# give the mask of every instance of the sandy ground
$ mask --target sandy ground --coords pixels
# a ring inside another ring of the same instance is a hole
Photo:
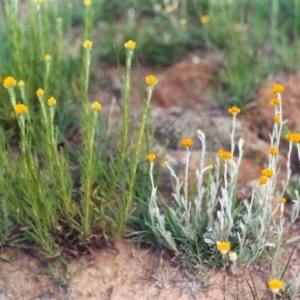
[[[55,283],[47,271],[47,263],[38,257],[37,252],[27,251],[18,251],[14,249],[5,249],[10,258],[10,262],[0,261],[0,300],[12,299],[27,300],[49,299],[53,300],[74,299],[82,300],[86,299],[95,300],[123,300],[178,299],[182,300],[199,299],[252,299],[250,290],[247,281],[253,286],[250,276],[251,274],[259,295],[259,299],[272,299],[272,296],[268,290],[266,285],[270,272],[270,262],[257,262],[249,267],[239,267],[237,277],[230,269],[218,270],[208,272],[195,279],[186,271],[182,269],[160,252],[145,248],[139,248],[130,240],[120,238],[115,241],[114,247],[106,247],[95,251],[93,255],[80,257],[69,261],[69,267],[65,274],[69,277],[73,271],[77,272],[67,287],[63,287]],[[299,260],[300,248],[299,243],[295,250],[289,270],[286,277],[300,273],[300,264]],[[292,248],[287,248],[283,258],[283,263],[285,263]]]

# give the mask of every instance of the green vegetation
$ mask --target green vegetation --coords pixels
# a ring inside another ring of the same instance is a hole
[[[19,1],[2,0],[3,15],[0,19],[0,77],[2,84],[0,88],[0,161],[0,247],[21,240],[35,243],[46,258],[58,257],[63,262],[63,252],[87,253],[98,240],[109,240],[125,234],[128,222],[136,238],[143,242],[160,244],[178,256],[184,265],[198,271],[208,267],[232,265],[236,272],[238,263],[249,263],[263,255],[272,258],[272,278],[267,284],[275,296],[281,290],[283,295],[297,295],[299,291],[299,277],[284,287],[283,280],[284,271],[278,267],[278,258],[283,249],[282,238],[286,221],[283,214],[285,203],[284,197],[290,177],[290,157],[293,146],[299,150],[300,133],[289,133],[290,148],[287,159],[287,177],[280,190],[275,190],[279,144],[283,127],[281,99],[282,86],[276,85],[273,90],[276,96],[274,124],[266,167],[252,191],[251,200],[238,202],[235,195],[239,169],[243,154],[243,140],[236,141],[234,137],[236,116],[241,110],[234,105],[229,111],[233,117],[230,149],[219,151],[214,165],[204,166],[205,144],[205,133],[197,132],[202,149],[199,168],[196,174],[196,195],[192,197],[189,188],[189,164],[193,140],[183,138],[182,143],[187,153],[184,179],[179,177],[169,164],[165,162],[174,184],[173,203],[169,203],[159,195],[154,170],[155,154],[148,154],[147,159],[150,164],[150,179],[146,159],[151,133],[147,126],[151,97],[157,81],[154,75],[147,76],[141,89],[145,90],[145,98],[141,100],[141,111],[137,123],[131,124],[131,76],[132,68],[138,57],[143,64],[150,64],[157,68],[174,64],[191,52],[203,53],[212,52],[219,54],[223,61],[222,67],[215,74],[218,90],[217,98],[226,108],[234,104],[242,108],[254,95],[268,73],[283,71],[299,72],[300,5],[297,0],[262,1],[258,0],[231,1],[195,0],[123,0],[65,1],[63,6],[58,0],[29,0],[21,6]],[[102,112],[102,104],[90,98],[94,82],[90,72],[98,59],[116,65],[125,64],[121,92],[121,116],[112,131],[110,121]],[[50,272],[55,280],[66,286],[71,279],[61,278],[56,266],[50,265]],[[292,213],[292,223],[299,216],[300,198],[297,192]],[[237,158],[232,157],[236,147],[239,154]],[[78,142],[74,143],[70,137],[78,136]]]

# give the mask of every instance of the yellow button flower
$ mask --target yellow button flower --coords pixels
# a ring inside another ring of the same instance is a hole
[[[227,151],[219,150],[218,152],[218,156],[222,159],[228,160],[226,159],[231,159],[233,155],[232,154],[231,152]]]
[[[154,154],[148,154],[146,157],[149,163],[150,161],[150,163],[154,162],[154,161],[156,157],[156,155]]]
[[[156,84],[157,82],[157,78],[155,76],[151,75],[150,75],[146,77],[145,81],[148,86],[152,86]]]
[[[55,98],[54,97],[50,97],[47,101],[47,103],[49,106],[53,106],[56,105],[56,101],[57,102]]]
[[[234,251],[229,251],[228,256],[229,256],[229,260],[234,263],[237,261],[237,253]]]
[[[279,115],[275,115],[274,118],[274,122],[276,123],[280,123],[281,121],[281,117]]]
[[[192,139],[188,138],[183,138],[185,139],[182,139],[180,143],[181,143],[182,146],[187,148],[192,147],[194,143]]]
[[[52,59],[52,56],[50,54],[46,54],[44,57],[45,60],[48,61]]]
[[[101,105],[98,101],[94,101],[96,102],[93,102],[91,106],[92,108],[93,109],[99,111],[103,108],[102,107]]]
[[[272,169],[263,169],[261,172],[262,175],[268,178],[269,178],[273,177],[274,173]]]
[[[83,4],[86,6],[90,6],[91,4],[91,0],[83,0]]]
[[[280,204],[281,202],[282,204],[286,203],[286,198],[282,197],[280,200]]]
[[[124,45],[125,48],[129,50],[134,50],[136,46],[136,42],[135,42],[131,40],[127,41]]]
[[[286,137],[289,141],[296,143],[300,142],[300,134],[298,133],[293,133],[291,132],[287,134]]]
[[[93,43],[92,41],[87,39],[87,40],[84,41],[83,46],[85,49],[90,49],[92,47]]]
[[[22,104],[17,104],[16,106],[15,104],[14,110],[17,115],[21,115],[27,112],[28,110],[27,106],[26,106]]]
[[[223,242],[218,241],[217,244],[217,249],[222,253],[220,254],[225,255],[229,252],[230,248],[231,247],[230,242],[221,241]]]
[[[270,103],[272,106],[279,105],[280,104],[280,100],[277,98],[273,98]]]
[[[267,177],[263,176],[262,175],[259,179],[258,183],[260,184],[258,185],[263,185],[267,183],[268,180]]]
[[[202,24],[206,24],[210,22],[210,20],[211,20],[209,15],[202,15],[200,19],[200,22],[201,20]]]
[[[23,80],[19,80],[18,83],[19,88],[20,87],[25,85],[25,82]]]
[[[273,86],[272,89],[272,93],[282,93],[284,91],[284,87],[281,85],[277,84]]]
[[[40,88],[36,91],[37,96],[43,96],[44,94],[44,90]]]
[[[181,18],[179,21],[179,22],[181,26],[185,26],[187,24],[187,20],[185,18]]]
[[[13,77],[9,76],[5,78],[3,82],[3,86],[8,89],[8,88],[15,87],[17,83],[17,82]]]
[[[231,114],[236,114],[240,113],[241,110],[239,110],[241,109],[236,106],[232,106],[232,107],[228,109],[228,112]]]
[[[273,147],[272,146],[269,150],[269,153],[272,155],[279,155],[279,150],[277,148]]]
[[[278,279],[272,279],[268,281],[268,288],[273,292],[271,293],[278,294],[279,292],[283,287],[283,281],[282,281]]]

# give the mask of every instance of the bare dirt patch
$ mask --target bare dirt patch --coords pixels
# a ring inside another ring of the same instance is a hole
[[[40,299],[59,300],[67,299],[116,300],[127,299],[134,300],[143,299],[147,300],[154,299],[174,299],[187,300],[204,298],[213,300],[224,299],[253,299],[247,281],[253,286],[250,276],[251,273],[260,299],[271,299],[271,295],[267,289],[266,284],[271,272],[269,263],[259,261],[248,267],[239,267],[237,276],[233,274],[229,268],[211,271],[199,275],[196,279],[191,276],[187,270],[182,270],[180,266],[160,253],[146,248],[139,248],[130,240],[120,238],[115,241],[114,247],[108,247],[97,251],[91,256],[84,256],[69,262],[70,268],[66,275],[70,275],[71,271],[78,270],[68,287],[62,287],[54,283],[49,275],[45,275],[46,265],[45,261],[21,251],[9,250],[10,262],[0,262],[0,299],[36,300]],[[298,245],[294,253],[292,263],[286,278],[299,273],[299,262],[300,246]],[[283,260],[284,266],[291,249],[287,248]]]

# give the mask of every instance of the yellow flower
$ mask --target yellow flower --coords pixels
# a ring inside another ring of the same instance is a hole
[[[192,147],[194,143],[192,139],[188,138],[183,138],[185,139],[182,139],[180,143],[181,143],[182,146],[187,148]]]
[[[273,177],[274,173],[272,169],[263,169],[261,172],[262,175],[268,178],[269,178]]]
[[[56,101],[57,102],[55,98],[54,97],[50,97],[47,101],[47,103],[49,106],[53,106],[56,105]]]
[[[18,82],[18,86],[24,86],[25,84],[26,83],[22,80],[19,80]]]
[[[157,78],[155,76],[151,75],[150,75],[148,76],[147,76],[145,80],[147,85],[150,86],[152,86],[156,84],[157,82]]]
[[[300,134],[298,133],[293,133],[291,132],[287,134],[286,137],[289,141],[296,143],[298,143],[300,140]]]
[[[234,263],[236,262],[237,258],[237,253],[234,251],[229,251],[228,256],[229,256],[229,260]]]
[[[91,4],[91,0],[83,0],[83,4],[86,6],[90,6]]]
[[[280,204],[281,202],[282,204],[286,203],[286,198],[282,197],[280,200]]]
[[[278,279],[272,279],[268,281],[268,288],[273,292],[271,293],[278,294],[279,292],[283,287],[283,281],[282,281]]]
[[[262,175],[259,179],[258,183],[261,185],[262,185],[266,184],[268,180],[267,177],[263,176]]]
[[[232,107],[228,109],[228,112],[231,114],[236,114],[240,113],[241,110],[236,106],[232,106]]]
[[[279,105],[280,104],[280,100],[277,98],[273,98],[270,103],[272,106]]]
[[[44,94],[44,90],[40,88],[36,91],[37,96],[43,96]]]
[[[281,117],[279,115],[275,115],[274,118],[274,122],[276,123],[280,123],[281,121]]]
[[[180,25],[185,26],[187,24],[187,20],[185,18],[181,18],[179,21]]]
[[[91,106],[92,106],[92,109],[99,111],[102,109],[102,105],[97,101],[94,101]]]
[[[278,155],[279,154],[279,150],[277,148],[273,147],[271,147],[269,151],[270,154],[273,155]]]
[[[32,0],[36,3],[42,3],[44,1],[42,0]]]
[[[222,241],[223,242],[217,241],[217,248],[221,253],[222,255],[226,255],[230,249],[231,245],[230,246],[230,242],[226,242]]]
[[[134,50],[136,46],[136,42],[135,42],[131,40],[127,41],[124,45],[125,48],[129,50]]]
[[[166,13],[170,13],[176,9],[177,7],[177,5],[176,4],[170,5],[170,4],[165,7],[165,11]]]
[[[213,165],[209,165],[208,167],[211,171],[214,167]]]
[[[163,163],[163,165],[167,167],[169,164],[167,160],[166,159]]]
[[[226,159],[225,160],[233,158],[232,157],[232,153],[228,151],[219,150],[218,152],[218,156],[222,159]]]
[[[154,154],[148,154],[146,157],[149,163],[150,161],[150,163],[154,162],[154,161],[156,157],[156,155]]]
[[[17,83],[17,82],[13,77],[9,76],[5,78],[3,82],[3,86],[8,89],[8,88],[15,87]]]
[[[50,54],[46,54],[44,57],[45,60],[48,61],[52,59],[52,56]]]
[[[210,21],[210,16],[208,15],[202,15],[200,19],[200,20],[202,23],[203,24],[209,23]]]
[[[272,93],[282,93],[284,91],[284,87],[281,85],[277,84],[273,86],[272,89]]]
[[[87,39],[87,40],[84,41],[83,46],[85,49],[90,49],[92,47],[93,43],[93,42]]]
[[[15,104],[14,110],[17,115],[21,115],[27,112],[28,110],[28,109],[25,105],[21,104],[17,104],[16,106]]]

